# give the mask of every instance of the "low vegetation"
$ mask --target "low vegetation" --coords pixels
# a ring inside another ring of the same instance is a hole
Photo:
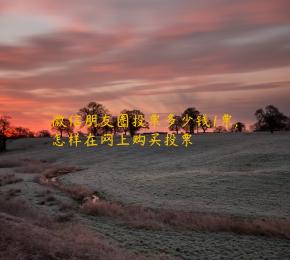
[[[3,186],[7,185],[12,184],[23,181],[21,178],[17,178],[14,174],[7,174],[3,175],[0,175],[0,186]]]
[[[55,218],[47,216],[35,211],[22,201],[7,201],[0,200],[0,243],[1,247],[0,254],[0,259],[89,259],[144,259],[135,255],[131,255],[118,247],[105,243],[102,238],[98,237],[83,226],[73,222],[68,221],[69,215],[56,216]]]

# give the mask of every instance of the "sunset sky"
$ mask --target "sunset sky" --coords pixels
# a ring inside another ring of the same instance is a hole
[[[0,114],[11,115],[13,124],[28,127],[34,130],[49,128],[50,121],[55,114],[71,115],[91,101],[104,104],[114,115],[125,109],[139,108],[147,114],[154,113],[166,114],[171,113],[181,113],[186,107],[194,107],[209,116],[221,115],[225,112],[232,114],[234,120],[240,120],[249,124],[255,121],[254,114],[255,110],[269,104],[273,104],[286,114],[290,116],[290,0],[231,0],[199,0],[78,0],[0,0]]]

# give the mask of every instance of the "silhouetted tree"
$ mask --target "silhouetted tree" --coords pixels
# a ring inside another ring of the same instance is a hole
[[[213,127],[213,123],[209,118],[207,122],[203,122],[201,123],[201,127],[203,131],[204,134],[207,130],[208,129]]]
[[[189,123],[183,127],[183,129],[191,134],[194,134],[194,129],[197,128],[198,128],[197,123],[197,118],[199,114],[200,116],[200,112],[193,107],[189,107],[191,108],[188,108],[182,113],[183,125],[185,121],[184,120],[188,114],[188,118],[191,118],[191,120],[187,122]]]
[[[85,133],[84,133],[81,131],[77,131],[78,134],[80,138],[84,138],[86,136]]]
[[[222,126],[217,126],[214,131],[214,133],[224,133],[228,132],[226,128]]]
[[[286,131],[290,131],[290,117],[288,117],[285,129]]]
[[[182,117],[180,116],[175,115],[173,118],[174,119],[174,123],[170,126],[169,125],[169,130],[171,131],[175,131],[176,133],[177,134],[178,134],[180,129],[182,128],[183,122]]]
[[[255,113],[255,115],[258,121],[256,124],[256,130],[259,131],[269,131],[272,133],[275,131],[283,130],[286,127],[288,118],[282,113],[276,107],[272,105],[268,105],[265,109],[266,110],[260,109],[258,109]]]
[[[114,134],[116,134],[123,131],[123,130],[122,128],[118,126],[118,118],[117,116],[113,116],[112,119],[112,123],[113,127],[112,130]]]
[[[25,138],[34,137],[34,133],[27,128],[21,127],[15,127],[11,129],[11,138]]]
[[[102,129],[101,128],[99,124],[102,122],[104,115],[109,115],[108,112],[108,110],[101,104],[99,104],[95,102],[90,102],[87,106],[80,109],[78,114],[81,116],[82,123],[82,127],[85,126],[86,122],[87,116],[91,116],[95,115],[97,116],[97,120],[96,124],[91,124],[93,125],[88,127],[88,131],[92,134],[96,136],[96,135],[101,134]]]
[[[105,114],[109,117],[108,120],[108,124],[104,125],[105,126],[100,126],[99,130],[98,128],[98,133],[101,134],[114,133],[114,128],[117,126],[114,126],[114,122],[115,118],[118,118],[113,116],[112,116],[108,114]]]
[[[41,131],[37,132],[36,137],[43,138],[51,137],[51,133],[47,130],[39,130]]]
[[[67,133],[65,134],[70,135],[72,132],[73,134],[74,128],[69,119],[65,118],[63,118],[62,123],[58,125],[52,126],[52,130],[59,132],[60,136],[63,137],[63,133]]]
[[[125,135],[128,130],[130,134],[132,136],[133,136],[141,129],[147,129],[149,128],[149,124],[145,119],[145,117],[144,113],[139,110],[124,110],[120,113],[127,114],[128,116],[128,128],[123,128],[123,130],[125,133]],[[142,121],[140,125],[138,122],[138,118],[142,118],[144,119],[143,122]]]
[[[236,123],[232,125],[231,130],[233,132],[243,132],[246,128],[245,124],[241,122],[236,122]]]
[[[10,117],[6,116],[1,116],[0,119],[0,152],[2,152],[6,151],[6,143],[8,136],[9,132],[11,129],[10,120],[9,122]]]

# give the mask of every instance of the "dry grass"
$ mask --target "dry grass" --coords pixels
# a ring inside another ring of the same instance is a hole
[[[67,193],[69,196],[78,201],[82,201],[85,197],[89,196],[92,192],[88,189],[82,186],[74,184],[68,185],[64,185],[59,181],[58,180],[54,182],[51,181],[52,178],[56,178],[69,173],[82,170],[82,168],[71,166],[65,166],[67,167],[56,165],[47,165],[44,167],[43,163],[42,165],[41,163],[41,167],[36,167],[37,171],[40,175],[35,177],[34,181],[42,185],[47,185],[56,188],[61,191]],[[32,169],[31,166],[25,169],[29,171],[33,170]]]
[[[39,161],[31,161],[27,162],[27,161],[21,165],[22,166],[14,170],[19,173],[39,173],[43,172],[46,168],[47,166],[46,164]]]
[[[52,183],[54,182],[49,182],[47,178],[44,176],[40,176],[35,178],[35,181],[40,184],[45,185],[47,185],[56,188],[61,191],[67,193],[70,197],[74,199],[74,200],[81,201],[92,193],[92,191],[80,185],[73,184],[69,185],[65,185],[58,181],[59,182]]]
[[[80,185],[65,185],[58,183],[54,185],[57,186],[59,190],[60,190],[68,194],[74,199],[78,201],[82,201],[83,199],[91,194],[92,194],[92,192],[91,190]]]
[[[3,175],[0,175],[0,186],[1,186],[17,183],[23,181],[23,179],[19,178],[18,178],[13,174],[7,174]]]
[[[9,189],[6,194],[5,198],[8,200],[9,200],[21,194],[21,189]]]
[[[59,210],[63,212],[64,211],[70,211],[75,209],[75,205],[74,205],[71,203],[60,202],[59,209]]]
[[[130,255],[123,250],[115,246],[110,245],[106,243],[100,238],[79,224],[67,222],[68,215],[56,218],[51,218],[36,212],[21,201],[16,201],[12,202],[0,201],[0,258],[3,259],[121,259],[145,259],[134,255]]]
[[[68,194],[74,199],[80,201],[91,194],[90,190],[82,186],[73,184],[71,185],[63,185],[60,181],[52,182],[51,179],[59,177],[65,174],[82,170],[83,169],[78,167],[72,166],[65,166],[67,167],[56,165],[44,165],[44,163],[40,163],[42,164],[34,166],[32,165],[26,166],[26,168],[22,168],[21,171],[25,171],[34,172],[34,171],[41,174],[40,175],[35,177],[34,181],[42,185],[46,185],[54,187]]]
[[[69,222],[73,220],[74,218],[74,214],[72,213],[63,213],[65,214],[60,214],[57,216],[56,217],[56,221],[60,223],[65,222]]]
[[[36,173],[41,174],[47,178],[57,177],[65,174],[81,170],[81,168],[73,166],[63,166],[55,164],[52,164],[45,161],[29,160],[26,159],[19,162],[18,166],[22,167],[18,167],[15,171],[19,173]]]
[[[52,223],[52,219],[48,218],[47,217],[40,214],[40,213],[28,206],[26,202],[22,200],[12,200],[8,201],[1,199],[0,200],[0,212],[8,214],[16,217],[33,220],[34,223],[38,223],[38,225],[43,225],[47,227],[51,225]]]
[[[17,167],[21,165],[21,162],[7,159],[1,159],[0,164],[0,168],[12,168]]]
[[[50,169],[46,169],[41,173],[47,178],[51,178],[56,177],[73,172],[79,171],[83,169],[78,167],[72,166],[65,166],[67,167],[61,166],[56,165],[49,168]]]
[[[195,213],[163,209],[155,210],[139,206],[127,206],[101,199],[94,204],[90,200],[82,204],[82,211],[87,214],[98,216],[105,216],[122,220],[128,225],[135,228],[154,229],[194,230],[198,231],[221,232],[231,232],[244,235],[260,235],[290,239],[290,220],[274,218],[253,218],[239,217],[228,215],[202,213]],[[83,201],[83,199],[92,195],[92,191],[82,186],[73,184],[69,185],[64,184],[59,181],[53,183],[48,181],[49,178],[57,177],[70,172],[80,170],[76,167],[71,167],[57,168],[47,168],[37,180],[41,184],[50,185],[64,192],[77,201]]]
[[[243,235],[259,235],[290,239],[290,221],[284,219],[239,217],[223,214],[195,213],[170,210],[161,209],[155,210],[138,206],[124,206],[120,204],[104,201],[98,201],[96,204],[89,201],[83,205],[82,210],[87,214],[98,216],[106,216],[116,218],[124,221],[130,226],[135,228],[150,229],[162,229],[187,230],[201,231],[218,232],[231,232]]]

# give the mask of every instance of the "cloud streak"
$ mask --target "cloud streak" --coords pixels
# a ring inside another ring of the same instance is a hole
[[[281,105],[284,112],[290,114],[290,109],[284,92],[289,89],[289,74],[283,72],[290,67],[290,3],[285,0],[247,1],[200,1],[144,0],[138,1],[124,0],[121,5],[119,0],[96,1],[89,0],[81,1],[37,1],[28,0],[24,3],[1,0],[0,5],[0,12],[5,18],[9,33],[4,35],[9,41],[0,41],[0,100],[2,105],[0,113],[11,114],[16,120],[25,124],[31,116],[44,122],[56,109],[65,107],[65,112],[74,111],[90,101],[104,102],[114,112],[118,112],[124,108],[139,107],[147,113],[154,107],[162,112],[179,111],[188,106],[202,107],[204,113],[211,111],[222,104],[223,109],[230,109],[239,116],[248,121],[253,119],[253,112],[246,109],[242,112],[240,108],[245,104],[252,109],[261,105],[261,94],[264,102],[270,102],[275,92],[274,101]],[[28,28],[29,22],[23,24],[19,27],[12,26],[15,22],[15,17],[31,17],[43,22]],[[38,128],[37,124],[29,123],[32,128]],[[232,100],[236,100],[237,108],[232,105]],[[42,109],[37,109],[41,102]],[[277,71],[281,71],[277,79]]]

